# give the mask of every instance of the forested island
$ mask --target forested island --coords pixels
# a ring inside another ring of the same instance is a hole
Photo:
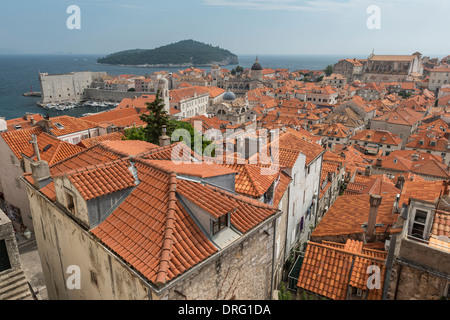
[[[214,64],[223,65],[238,64],[238,56],[227,50],[207,44],[192,40],[184,40],[179,42],[153,49],[138,49],[128,50],[110,54],[105,57],[97,59],[97,63],[102,64],[132,66],[157,67],[172,67],[209,66]]]

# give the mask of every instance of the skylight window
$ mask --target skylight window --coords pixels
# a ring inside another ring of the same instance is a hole
[[[65,129],[65,127],[60,123],[58,122],[54,124],[56,128],[57,127],[59,129]]]

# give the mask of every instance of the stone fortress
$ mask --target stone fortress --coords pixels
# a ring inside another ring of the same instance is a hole
[[[84,72],[75,72],[64,74],[58,74],[50,75],[47,73],[40,73],[39,78],[42,94],[40,104],[43,105],[51,103],[59,103],[74,102],[74,103],[82,101],[84,98],[85,89],[93,87],[95,82],[100,82],[102,76],[107,76],[106,72],[94,72],[86,71]]]

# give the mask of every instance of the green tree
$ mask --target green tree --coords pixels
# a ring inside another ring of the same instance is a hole
[[[126,91],[130,92],[135,92],[136,91],[135,88],[131,88]]]
[[[326,75],[326,76],[330,76],[333,72],[333,67],[332,65],[328,65],[324,71],[325,71]]]
[[[169,125],[170,117],[168,113],[164,109],[164,101],[161,97],[161,92],[158,90],[154,101],[150,103],[146,103],[149,114],[141,114],[140,119],[146,123],[146,127],[144,129],[145,141],[155,144],[159,145],[159,138],[162,133],[162,128],[165,124],[166,128]]]
[[[231,72],[232,75],[235,76],[237,72],[236,73],[236,69],[232,69]]]
[[[144,130],[144,128],[140,127],[134,127],[127,129],[124,130],[125,139],[124,137],[123,140],[139,140],[144,141],[146,140]]]
[[[158,145],[159,143],[159,138],[162,134],[162,127],[166,125],[166,133],[170,138],[173,132],[178,129],[184,129],[190,133],[190,145],[185,141],[186,145],[197,153],[201,153],[212,141],[204,140],[202,134],[194,129],[190,123],[182,121],[178,121],[171,119],[168,113],[164,109],[164,102],[160,95],[162,93],[158,90],[154,101],[150,103],[146,103],[149,114],[142,114],[139,118],[147,124],[144,128],[133,128],[125,130],[126,140],[140,140],[149,142]],[[194,150],[195,146],[200,146],[201,150]]]
[[[244,68],[240,66],[237,66],[235,70],[236,70],[236,73],[240,75],[244,72]]]
[[[281,282],[280,287],[280,289],[278,293],[278,299],[281,300],[292,300],[292,296],[291,294],[286,288],[283,282]]]

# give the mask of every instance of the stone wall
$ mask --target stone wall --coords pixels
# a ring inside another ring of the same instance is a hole
[[[39,78],[41,87],[42,95],[41,103],[45,104],[50,103],[77,102],[81,101],[83,98],[84,90],[92,85],[93,81],[103,75],[106,75],[106,72],[91,72],[87,71],[85,72],[76,72],[65,74],[60,74],[50,75],[46,73],[40,73]]]
[[[117,257],[92,236],[89,232],[82,228],[71,218],[43,197],[33,188],[27,186],[35,228],[36,239],[43,271],[50,300],[145,300],[151,298],[149,285]],[[67,281],[74,271],[68,272],[68,266],[78,266],[80,271],[80,289],[70,289],[67,285]]]
[[[19,178],[24,174],[21,165],[22,164],[2,137],[0,137],[0,156],[0,182],[2,186],[5,201],[9,204],[19,209],[22,222],[30,231],[33,231],[33,226],[29,203],[24,183]],[[19,223],[15,222],[16,230],[20,227]]]
[[[84,94],[83,99],[86,100],[99,101],[104,102],[102,101],[115,102],[121,102],[125,98],[131,98],[140,97],[143,95],[155,95],[147,92],[123,92],[106,90],[90,88],[84,89]]]
[[[447,283],[450,281],[450,277],[446,279],[413,267],[395,263],[391,271],[391,276],[387,296],[387,300],[439,300],[444,294]],[[400,281],[398,278],[400,273]]]
[[[444,250],[439,250],[417,241],[406,239],[401,239],[396,259],[392,268],[388,292],[387,299],[392,300],[436,300],[441,298],[444,294],[446,286],[450,281],[450,254]]]
[[[20,257],[16,241],[13,227],[12,223],[2,210],[0,210],[0,240],[5,240],[6,248],[8,252],[9,261],[12,269],[20,269],[21,267]]]
[[[248,237],[242,238],[236,243],[225,249],[219,254],[207,261],[205,265],[201,265],[184,279],[169,289],[160,299],[215,300],[228,300],[232,299],[243,300],[266,300],[271,299],[271,290],[273,247],[273,232],[274,220],[268,222],[261,228]]]

